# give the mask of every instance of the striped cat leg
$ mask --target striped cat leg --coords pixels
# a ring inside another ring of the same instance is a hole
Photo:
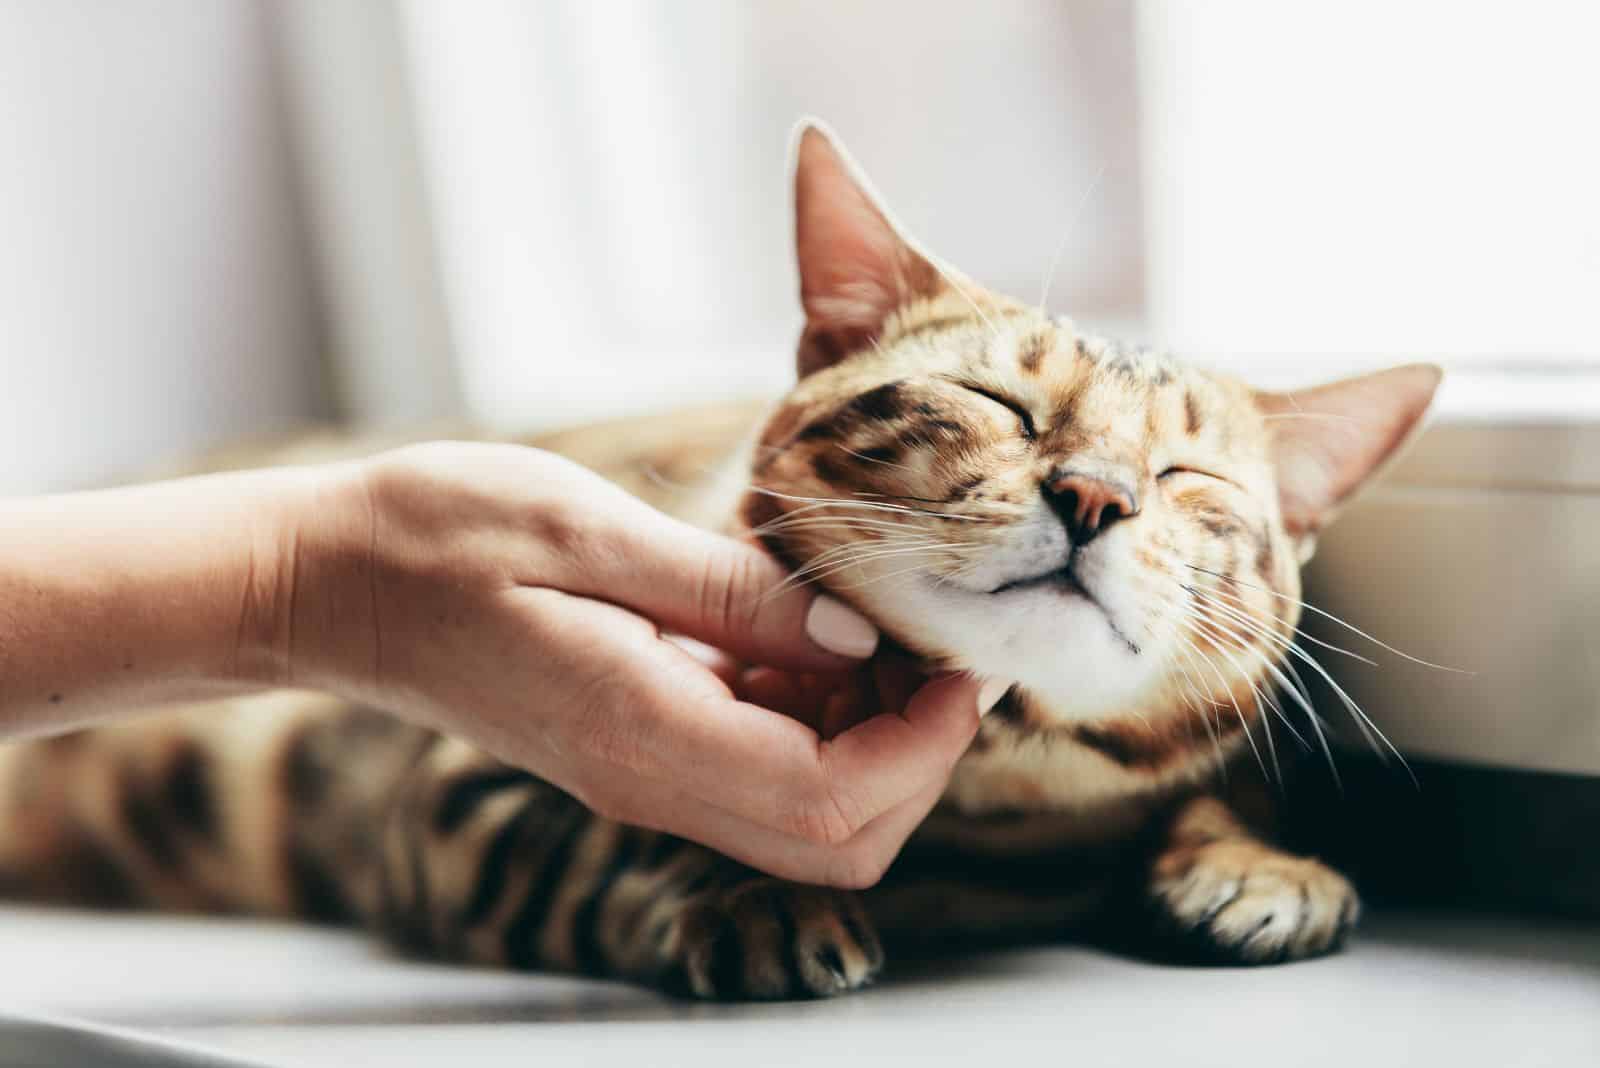
[[[443,740],[424,757],[391,808],[383,840],[383,887],[376,922],[394,938],[420,952],[526,969],[540,968],[635,980],[696,997],[732,999],[824,996],[859,987],[875,976],[883,960],[877,941],[855,894],[773,880],[690,842],[597,817],[565,793],[529,774],[499,764],[460,743]]]
[[[0,889],[10,895],[88,904],[120,904],[185,911],[233,911],[285,915],[306,913],[294,852],[300,829],[311,825],[286,787],[285,771],[299,738],[331,732],[348,717],[345,703],[292,691],[193,706],[115,726],[0,747]],[[372,779],[377,768],[369,761],[351,778]]]
[[[1156,916],[1156,932],[1183,953],[1204,959],[1241,963],[1270,963],[1318,955],[1338,948],[1359,916],[1359,902],[1352,885],[1341,875],[1316,859],[1289,855],[1256,838],[1224,802],[1214,797],[1197,797],[1178,807],[1151,863],[1146,893]]]

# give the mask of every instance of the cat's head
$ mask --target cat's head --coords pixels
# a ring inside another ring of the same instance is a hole
[[[1429,404],[1441,373],[1433,366],[1409,366],[1290,395],[1263,393],[1161,356],[1085,335],[1068,321],[983,289],[939,262],[900,232],[831,136],[808,124],[795,147],[797,254],[806,324],[799,348],[799,381],[766,426],[756,451],[744,517],[789,564],[873,617],[897,641],[936,665],[1014,682],[1036,727],[1098,720],[1249,699],[1252,683],[1267,683],[1298,618],[1299,569],[1330,516],[1409,435]]]

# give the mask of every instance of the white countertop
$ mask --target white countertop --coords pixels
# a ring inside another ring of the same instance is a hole
[[[131,1028],[271,1065],[623,1065],[934,1064],[1044,1052],[1054,1064],[1228,1065],[1358,1066],[1393,1063],[1532,1066],[1592,1064],[1600,1057],[1600,929],[1501,919],[1408,915],[1376,916],[1347,952],[1322,960],[1264,970],[1161,967],[1070,946],[995,953],[903,972],[864,994],[829,1002],[733,1006],[688,1005],[618,984],[450,967],[394,959],[363,937],[345,932],[245,921],[0,907],[0,1007],[13,1014],[29,1010]]]

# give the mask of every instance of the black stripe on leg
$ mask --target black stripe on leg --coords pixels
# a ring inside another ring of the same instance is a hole
[[[638,866],[643,869],[652,870],[661,866],[668,860],[675,856],[684,845],[684,841],[662,832],[647,832],[635,829],[636,834],[647,834],[652,836],[638,858]]]
[[[604,975],[610,971],[601,943],[598,926],[601,909],[614,883],[624,872],[635,868],[640,846],[639,833],[626,826],[619,829],[620,841],[614,846],[612,858],[579,907],[573,919],[573,927],[575,954],[579,970],[589,975]]]
[[[721,914],[716,919],[719,928],[713,937],[711,957],[707,970],[707,978],[716,997],[728,998],[745,989],[744,962],[745,955],[742,934],[738,924],[732,916]]]
[[[465,775],[452,782],[444,789],[434,812],[433,827],[436,832],[442,834],[452,833],[465,823],[483,802],[491,795],[535,781],[535,777],[520,769],[505,767]]]
[[[505,935],[506,958],[516,967],[529,970],[538,962],[538,935],[542,930],[557,892],[564,881],[579,838],[592,824],[594,818],[586,810],[574,805],[556,827],[552,827],[545,854],[537,860],[538,866],[530,892],[509,925]]]
[[[763,897],[771,901],[772,908],[779,922],[779,937],[787,990],[790,995],[798,995],[811,992],[809,985],[802,976],[798,960],[798,936],[796,919],[788,895],[774,885]]]
[[[295,893],[297,914],[316,922],[334,924],[345,923],[355,918],[355,911],[345,897],[337,878],[310,850],[300,845],[294,845],[287,851],[291,882]]]
[[[508,878],[510,867],[517,857],[518,846],[526,844],[537,831],[539,817],[545,812],[541,797],[533,796],[508,817],[494,835],[483,854],[474,891],[462,914],[462,925],[470,927],[484,920],[499,901]]]
[[[157,794],[130,768],[121,777],[119,807],[123,821],[132,837],[150,860],[163,868],[170,869],[178,863],[181,852],[172,824]]]
[[[219,834],[214,792],[211,781],[211,773],[204,755],[197,744],[187,742],[178,749],[167,772],[165,799],[167,807],[180,822],[208,844],[217,845]]]

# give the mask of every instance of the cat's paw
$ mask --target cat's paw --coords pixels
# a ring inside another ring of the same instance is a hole
[[[882,968],[884,955],[878,938],[855,893],[756,877],[726,891],[711,894],[687,908],[664,936],[662,951],[671,964],[667,985],[685,994],[706,999],[731,1000],[828,997],[858,989],[870,983]]]
[[[1151,887],[1152,902],[1166,927],[1177,936],[1181,948],[1205,960],[1252,964],[1279,962],[1316,956],[1339,948],[1359,916],[1360,904],[1354,888],[1342,875],[1317,860],[1288,855],[1251,840],[1219,840],[1163,856],[1155,865]]]

